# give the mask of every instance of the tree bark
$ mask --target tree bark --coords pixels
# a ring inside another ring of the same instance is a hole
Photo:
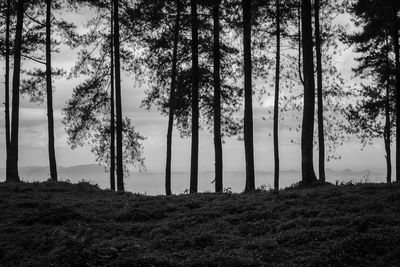
[[[395,58],[395,66],[396,72],[395,70],[396,88],[395,94],[396,104],[395,108],[396,118],[396,181],[400,183],[400,144],[399,140],[400,134],[400,66],[399,43],[399,34],[398,32],[399,28],[398,24],[399,22],[397,16],[397,9],[395,9],[394,16],[393,34],[393,38]]]
[[[280,0],[276,0],[276,57],[275,90],[274,109],[273,128],[274,150],[274,157],[275,165],[274,163],[275,168],[274,173],[274,190],[278,192],[279,190],[279,173],[280,169],[279,156],[279,128],[278,130],[279,124],[279,104],[280,82],[280,52],[281,40],[280,17]]]
[[[174,36],[173,53],[172,63],[171,78],[171,84],[169,104],[169,113],[167,135],[167,149],[166,162],[165,185],[166,195],[171,195],[171,169],[172,147],[172,137],[174,117],[175,107],[176,103],[175,96],[177,73],[178,46],[179,38],[180,26],[181,0],[176,0],[177,12],[175,22]]]
[[[246,169],[246,181],[245,192],[255,191],[254,157],[253,130],[253,123],[252,100],[252,79],[251,46],[251,20],[252,16],[251,7],[251,0],[242,0],[243,16],[243,28],[244,36],[243,34],[244,54],[244,90],[245,96],[244,119],[244,141],[245,147]]]
[[[48,150],[49,156],[50,176],[52,181],[57,181],[57,169],[55,152],[54,137],[54,124],[53,105],[52,78],[51,55],[51,0],[46,0],[46,82],[47,104],[48,130]]]
[[[214,80],[214,140],[215,162],[215,192],[223,192],[223,160],[222,147],[221,124],[221,90],[220,65],[221,61],[220,44],[220,6],[221,0],[215,0],[213,8],[213,20],[214,28],[213,26],[214,51],[213,55],[214,59],[214,68],[213,72]]]
[[[12,107],[11,130],[11,141],[10,160],[11,180],[15,182],[19,182],[20,180],[18,172],[18,151],[19,117],[19,101],[20,103],[19,95],[20,85],[21,63],[22,36],[23,29],[24,9],[24,0],[18,0],[17,5],[17,19],[15,36],[14,49],[14,58],[13,79],[12,84],[13,88],[12,93]]]
[[[198,48],[198,37],[197,4],[197,0],[191,0],[191,11],[192,33],[192,132],[191,155],[191,161],[190,184],[190,193],[197,193],[198,189],[198,157],[199,135],[199,108],[198,104],[199,94],[199,83]]]
[[[113,34],[114,29],[114,25],[113,18],[114,20],[113,7],[113,0],[111,0],[111,19],[110,24],[111,28],[110,37],[110,64],[111,62],[110,71],[110,114],[110,170],[110,189],[115,191],[115,102],[114,73],[114,32]]]
[[[313,57],[313,44],[312,27],[311,0],[302,0],[302,24],[303,56],[303,66],[304,88],[304,104],[302,128],[301,146],[302,158],[302,179],[303,185],[308,186],[316,181],[313,165],[313,138],[314,124],[315,102],[314,66]]]
[[[123,166],[123,148],[122,150],[123,142],[122,108],[121,91],[121,85],[120,62],[120,45],[119,22],[119,0],[114,0],[114,29],[115,63],[115,80],[116,114],[116,139],[117,153],[116,157],[117,187],[117,191],[124,191]]]
[[[319,179],[322,183],[326,181],[325,172],[325,152],[324,129],[323,104],[323,98],[322,65],[322,56],[321,49],[322,43],[320,29],[320,0],[315,0],[315,38],[316,52],[317,74],[317,91],[318,107],[317,111],[318,117],[318,134],[319,156]]]
[[[6,181],[11,181],[10,164],[10,149],[11,145],[10,132],[10,101],[9,99],[10,85],[9,81],[10,77],[10,26],[11,0],[7,0],[6,13],[6,41],[5,39],[6,45],[6,52],[5,59],[6,63],[5,68],[5,126],[6,148]]]

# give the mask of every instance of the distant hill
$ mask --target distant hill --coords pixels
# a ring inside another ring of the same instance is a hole
[[[64,180],[79,181],[83,179],[88,180],[94,180],[108,176],[104,167],[100,165],[92,164],[86,165],[81,165],[69,167],[58,166],[58,175],[60,179]],[[19,168],[19,172],[21,179],[30,181],[35,180],[39,181],[43,181],[49,178],[50,176],[49,170],[47,166],[26,166]],[[0,172],[0,177],[5,177],[5,169],[1,167]]]
[[[93,164],[68,167],[58,167],[59,175],[59,180],[68,180],[72,182],[78,182],[84,180],[98,185],[102,188],[109,188],[109,174],[102,165]],[[126,190],[133,192],[144,193],[151,195],[155,195],[164,194],[164,172],[146,172],[140,173],[132,172],[129,176],[124,179]],[[326,169],[327,181],[332,183],[361,182],[385,182],[385,173],[380,170],[374,171],[353,171],[349,169],[341,170]],[[50,177],[48,167],[38,166],[20,167],[20,176],[25,181],[45,181]],[[245,173],[236,171],[226,171],[224,174],[224,187],[235,192],[243,192],[245,183]],[[173,173],[172,178],[172,189],[174,193],[182,193],[189,188],[189,172],[178,171]],[[199,173],[199,192],[214,192],[214,171],[205,171]],[[283,170],[280,174],[280,184],[281,188],[289,186],[301,180],[301,172],[296,170]],[[274,173],[271,171],[256,171],[256,188],[265,184],[267,188],[273,187],[273,181]],[[5,173],[5,169],[0,169],[0,181],[4,180]]]

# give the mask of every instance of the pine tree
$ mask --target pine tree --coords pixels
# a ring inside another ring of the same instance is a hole
[[[213,66],[214,92],[214,139],[215,163],[215,192],[222,192],[223,188],[223,168],[221,126],[221,90],[220,67],[221,60],[220,45],[220,10],[221,0],[215,0],[213,7],[213,39],[214,43],[213,48],[213,56],[214,62]]]
[[[172,147],[172,135],[174,119],[174,115],[176,104],[176,85],[177,81],[178,47],[180,29],[181,11],[182,6],[181,4],[181,0],[176,0],[177,12],[175,22],[174,38],[173,51],[172,61],[171,78],[171,85],[169,103],[169,116],[168,120],[167,141],[166,171],[165,176],[165,185],[166,195],[171,195],[171,169]]]
[[[305,186],[309,186],[316,181],[313,164],[313,140],[314,124],[315,102],[314,66],[313,57],[313,46],[312,23],[312,19],[311,0],[302,0],[301,4],[302,20],[302,37],[303,59],[304,94],[304,103],[302,129],[301,145],[302,159],[302,181]]]
[[[253,131],[253,122],[252,99],[253,92],[252,91],[252,68],[251,47],[251,43],[252,9],[251,4],[251,0],[242,0],[243,18],[243,34],[244,56],[244,88],[245,96],[244,119],[244,139],[245,147],[246,169],[246,181],[245,192],[250,192],[255,190],[254,156]]]
[[[23,0],[18,0],[17,5],[17,20],[15,32],[14,51],[14,66],[13,70],[12,93],[12,106],[11,129],[11,139],[10,162],[11,180],[15,182],[19,182],[20,180],[18,172],[18,151],[19,117],[19,108],[20,99],[19,99],[21,67],[22,38],[23,31],[24,13],[25,9]]]
[[[199,94],[199,74],[198,51],[198,29],[197,6],[197,0],[191,0],[191,12],[192,34],[192,99],[192,120],[191,124],[192,129],[191,133],[192,135],[191,152],[191,159],[190,182],[190,193],[197,193],[198,189],[198,157],[199,135]]]

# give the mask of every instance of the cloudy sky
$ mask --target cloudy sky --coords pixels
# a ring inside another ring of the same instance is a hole
[[[124,75],[122,83],[123,107],[124,114],[131,118],[137,130],[147,138],[144,142],[144,153],[147,170],[159,172],[164,171],[166,144],[166,138],[167,120],[156,111],[148,111],[140,109],[140,102],[144,98],[145,84],[141,87],[135,84],[133,77]],[[47,166],[48,162],[47,153],[47,122],[45,106],[30,103],[26,97],[21,100],[20,127],[20,145],[19,162],[20,166]],[[72,151],[66,141],[66,135],[64,131],[64,126],[61,122],[62,118],[62,110],[67,100],[71,97],[73,89],[80,81],[61,79],[54,82],[54,103],[56,146],[57,162],[59,166],[71,166],[96,163],[88,145]],[[338,153],[342,159],[328,162],[326,167],[339,170],[348,168],[354,170],[381,169],[385,168],[384,148],[382,140],[378,140],[362,152],[359,140],[354,139],[339,148]],[[258,104],[256,100],[254,109],[255,161],[257,170],[273,170],[272,121],[261,119],[266,115],[273,96],[264,98],[263,105]],[[286,170],[299,170],[301,162],[300,157],[300,146],[290,140],[300,140],[300,133],[288,130],[300,121],[281,121],[280,135],[281,169]],[[234,138],[229,138],[224,145],[224,166],[226,171],[243,171],[245,166],[244,159],[244,144]],[[190,159],[190,139],[181,139],[175,132],[173,143],[173,169],[177,171],[189,171]],[[200,171],[213,170],[213,161],[214,157],[212,135],[203,131],[200,136],[200,158],[199,165]],[[354,54],[351,48],[346,48],[335,59],[335,64],[347,81],[351,81],[351,68],[354,64]],[[53,65],[69,70],[74,64],[76,51],[72,51],[68,48],[62,47],[61,52],[53,55]],[[0,127],[0,168],[5,166],[4,127]],[[84,23],[86,15],[82,10],[82,14],[75,14],[73,18],[79,25]],[[269,85],[270,81],[257,81],[258,85],[264,83]],[[0,98],[4,100],[4,90],[0,90]],[[0,76],[4,78],[4,69],[0,68]],[[3,117],[0,123],[4,125]]]

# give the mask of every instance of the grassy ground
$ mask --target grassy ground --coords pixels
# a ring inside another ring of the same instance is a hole
[[[320,188],[297,190],[284,190],[278,196],[270,193],[238,194],[207,194],[152,197],[105,191],[88,184],[48,183],[29,184],[0,184],[0,266],[7,266],[88,266],[111,265],[148,266],[199,266],[322,265],[400,266],[400,184],[387,185],[367,184],[351,186],[331,186]]]

